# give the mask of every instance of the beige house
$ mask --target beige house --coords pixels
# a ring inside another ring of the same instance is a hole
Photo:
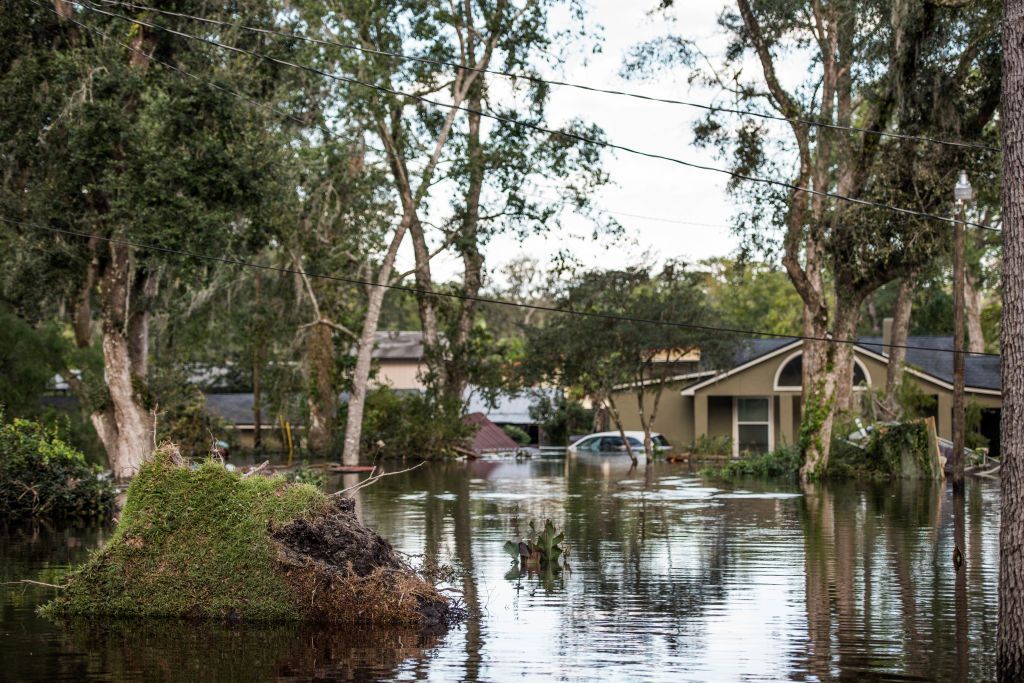
[[[664,388],[654,426],[673,445],[684,448],[702,437],[728,437],[732,441],[734,455],[744,452],[767,452],[780,445],[797,443],[801,419],[802,341],[753,339],[743,343],[730,368],[719,371],[704,370],[677,376]],[[935,398],[935,416],[939,437],[951,439],[952,391],[952,337],[910,337],[906,368],[908,380],[916,383],[923,393]],[[966,384],[967,402],[976,402],[982,409],[982,434],[989,438],[994,454],[998,454],[999,412],[1001,405],[999,357],[971,355],[966,358]],[[854,373],[855,391],[884,386],[889,359],[881,337],[864,337],[854,347]],[[635,387],[624,388],[614,396],[626,429],[641,429]]]

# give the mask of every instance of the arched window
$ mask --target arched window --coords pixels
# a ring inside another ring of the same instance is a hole
[[[785,360],[780,366],[776,374],[774,385],[774,390],[789,391],[801,390],[802,385],[802,351],[798,351]],[[854,356],[853,384],[855,389],[863,389],[871,384],[869,375],[861,360]]]

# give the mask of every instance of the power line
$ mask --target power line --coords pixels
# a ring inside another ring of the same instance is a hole
[[[304,127],[313,125],[328,135],[333,135],[333,131],[324,126],[311,123],[291,113],[264,102],[254,99],[240,92],[199,76],[187,70],[159,59],[136,47],[112,37],[100,29],[82,23],[73,18],[56,15],[86,30],[155,62],[163,67],[240,99],[250,104],[274,113],[293,121]],[[727,226],[685,221],[641,215],[613,210],[605,210],[603,212],[609,214],[661,222],[702,227],[727,228]],[[367,149],[387,156],[387,150],[367,145]],[[32,0],[51,12],[57,14],[53,8]],[[409,163],[413,161],[396,154],[395,157]],[[362,140],[353,138],[352,142],[364,144]],[[572,204],[563,204],[570,207]]]
[[[452,62],[408,55],[400,53],[330,40],[319,39],[294,33],[244,25],[210,18],[165,10],[135,3],[112,0],[100,0],[106,4],[135,9],[268,35],[303,41],[324,46],[333,46],[369,54],[504,77],[511,79],[520,79],[539,84],[563,87],[666,104],[685,106],[711,112],[718,112],[833,130],[970,149],[999,152],[999,147],[978,143],[899,133],[831,123],[796,117],[788,117],[750,110],[723,107],[661,96],[647,95],[635,92],[587,85],[552,79],[545,79],[529,74],[468,66]]]
[[[508,301],[489,297],[447,292],[430,291],[413,286],[397,284],[384,284],[356,278],[318,273],[280,266],[261,264],[226,256],[216,256],[121,238],[105,236],[14,219],[0,216],[0,221],[14,225],[47,231],[52,233],[104,241],[113,244],[244,267],[345,283],[345,284],[384,288],[424,296],[432,296],[560,314],[606,320],[614,322],[645,324],[701,331],[797,340],[856,345],[861,343],[854,339],[785,334],[738,328],[642,318],[623,315],[560,308],[555,306]],[[877,343],[871,342],[871,346],[911,350],[938,351],[949,353],[954,351],[906,344]],[[999,353],[966,353],[970,355],[998,357]]]
[[[509,125],[519,126],[552,135],[676,164],[695,169],[727,175],[735,179],[771,185],[807,194],[826,197],[862,206],[885,210],[904,215],[952,224],[957,221],[952,218],[827,191],[802,187],[785,181],[742,174],[721,168],[684,160],[574,133],[550,128],[452,103],[445,103],[422,96],[366,82],[355,78],[329,73],[318,68],[281,59],[207,38],[190,34],[79,3],[75,0],[66,0],[71,3],[107,16],[225,49],[305,71],[338,81],[418,101],[436,107],[478,115]],[[966,221],[966,226],[997,232],[1001,230],[979,223]]]

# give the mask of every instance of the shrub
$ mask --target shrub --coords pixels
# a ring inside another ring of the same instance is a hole
[[[701,470],[701,475],[728,479],[747,477],[796,479],[803,463],[803,459],[798,449],[793,446],[781,446],[768,453],[750,456],[730,462],[721,467],[712,467]]]
[[[732,439],[728,436],[714,436],[702,435],[689,445],[689,452],[695,455],[705,455],[728,456],[732,454]]]
[[[519,445],[524,446],[530,444],[530,436],[525,430],[515,425],[506,425],[501,428],[505,433]]]
[[[573,434],[585,433],[590,432],[594,424],[594,411],[583,407],[580,402],[557,395],[554,399],[543,393],[538,396],[536,401],[529,409],[530,417],[539,424],[546,437],[546,441],[554,445],[568,445],[569,437]]]
[[[888,425],[876,424],[865,444],[859,447],[838,438],[833,440],[827,478],[888,479],[903,476],[930,476],[936,473],[938,465],[929,447],[928,430],[921,420]]]
[[[412,457],[427,459],[458,455],[458,448],[466,449],[476,429],[463,420],[463,406],[461,400],[440,398],[420,393],[399,393],[386,386],[368,393],[362,435],[362,451],[373,457]]]
[[[100,469],[87,463],[84,455],[60,439],[56,430],[28,420],[17,419],[5,424],[0,412],[0,514],[0,518],[9,519],[36,518],[91,518],[110,514],[114,499],[114,491],[111,483],[98,477]]]

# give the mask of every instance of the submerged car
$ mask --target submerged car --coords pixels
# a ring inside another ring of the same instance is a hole
[[[586,435],[568,446],[567,453],[571,454],[580,453],[623,454],[627,452],[626,444],[623,440],[623,435],[617,431],[609,431]],[[625,437],[634,453],[644,453],[644,431],[625,431]],[[652,433],[651,437],[654,444],[655,451],[660,452],[670,449],[670,443],[659,433]]]

